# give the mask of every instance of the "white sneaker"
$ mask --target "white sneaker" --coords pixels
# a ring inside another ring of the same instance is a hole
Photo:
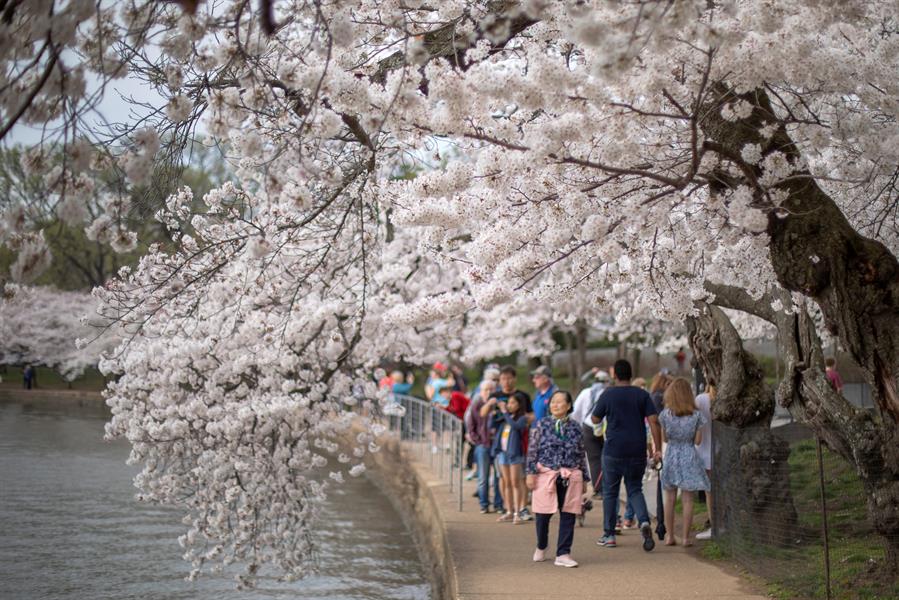
[[[477,471],[476,469],[472,469],[466,474],[465,479],[466,481],[470,481],[474,479],[477,475]]]
[[[542,562],[546,560],[545,554],[545,550],[541,550],[539,548],[535,550],[533,557],[533,561],[536,562]]]
[[[712,538],[712,529],[710,528],[700,533],[696,534],[695,539],[698,540],[711,540]]]
[[[559,566],[569,568],[577,567],[578,563],[571,558],[570,555],[565,555],[557,556],[554,563],[555,566]]]

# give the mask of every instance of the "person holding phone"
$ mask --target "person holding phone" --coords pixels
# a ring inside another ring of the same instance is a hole
[[[522,491],[521,481],[523,477],[524,453],[522,437],[529,427],[524,408],[516,396],[512,394],[506,402],[497,402],[497,410],[493,416],[493,425],[497,432],[497,461],[499,468],[503,496],[509,504],[510,510],[498,518],[499,523],[511,521],[515,524],[523,522],[521,512],[525,509],[527,497]]]
[[[501,368],[499,378],[500,388],[492,393],[487,403],[481,407],[481,414],[485,417],[491,417],[490,423],[494,423],[492,417],[497,410],[500,403],[507,403],[510,397],[514,396],[523,409],[529,425],[533,422],[533,414],[531,408],[531,397],[526,393],[517,389],[517,373],[515,368],[509,364]],[[491,454],[493,459],[497,461],[497,471],[501,472],[497,458],[500,451],[499,446],[500,439],[498,430],[493,425],[492,430],[493,445]],[[520,478],[514,483],[518,486],[522,498],[527,498],[527,493],[524,478]],[[526,507],[518,511],[518,516],[520,520],[528,521],[534,519]],[[521,434],[523,452],[526,453],[529,441],[529,432],[526,428]],[[506,520],[513,521],[515,516],[510,513]],[[504,500],[511,501],[510,497],[504,492]],[[501,479],[501,490],[507,484]],[[506,506],[507,512],[515,509],[510,506]]]

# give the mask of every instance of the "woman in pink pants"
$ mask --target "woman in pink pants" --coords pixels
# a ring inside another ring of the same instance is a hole
[[[570,555],[576,517],[581,511],[587,470],[580,424],[569,418],[573,405],[571,394],[566,391],[556,391],[550,401],[549,414],[534,424],[528,451],[526,484],[533,491],[532,506],[536,516],[537,546],[532,559],[536,562],[545,561],[545,551],[548,545],[548,531],[551,518],[556,511],[560,511],[560,523],[555,565],[565,567],[576,567],[578,563]]]

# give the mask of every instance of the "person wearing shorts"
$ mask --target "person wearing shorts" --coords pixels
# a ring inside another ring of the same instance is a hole
[[[524,404],[513,394],[504,401],[497,403],[497,409],[493,416],[493,425],[497,433],[494,442],[494,449],[500,473],[501,493],[506,502],[507,511],[498,518],[498,522],[512,522],[517,525],[522,522],[521,511],[525,508],[527,499],[525,494],[522,494],[519,481],[523,479],[523,467],[525,460],[523,441],[523,436],[529,426]]]

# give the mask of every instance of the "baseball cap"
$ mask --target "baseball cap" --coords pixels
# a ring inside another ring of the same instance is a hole
[[[438,371],[443,371],[447,370],[447,366],[443,363],[439,361],[438,361],[433,364],[433,370]]]
[[[595,375],[595,379],[598,381],[605,382],[611,381],[609,375],[606,371],[601,369],[602,370],[597,371]]]
[[[547,377],[551,377],[552,376],[550,367],[545,365],[541,365],[531,372],[531,376],[543,375]]]

